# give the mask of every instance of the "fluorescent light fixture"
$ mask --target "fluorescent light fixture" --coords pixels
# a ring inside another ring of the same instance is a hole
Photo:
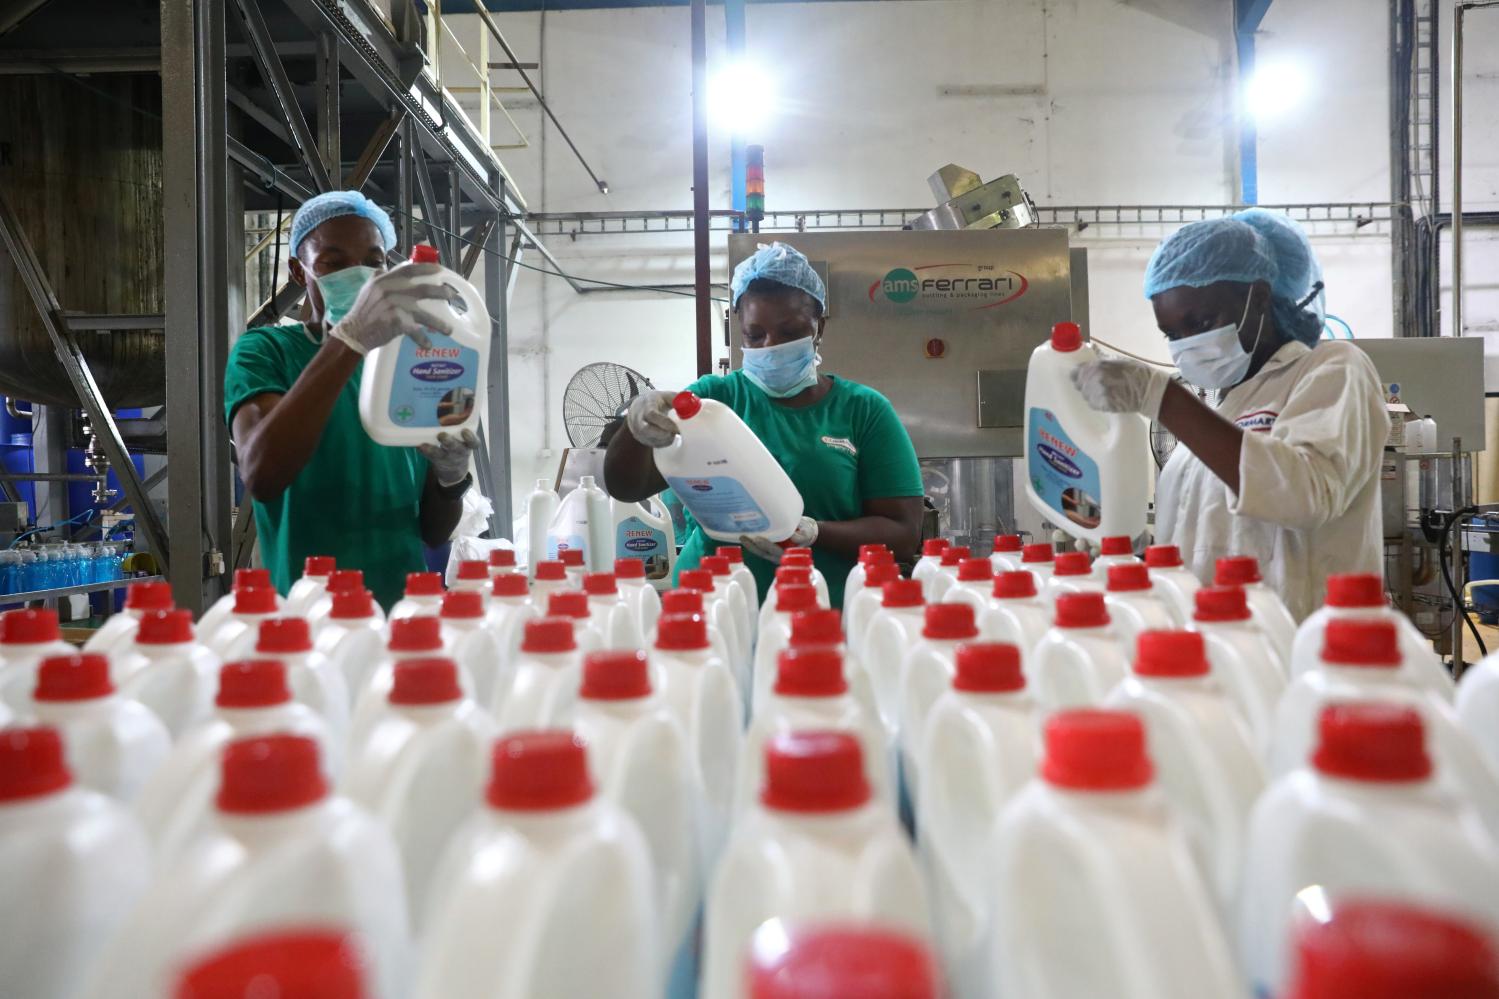
[[[1290,60],[1273,60],[1258,64],[1245,86],[1245,108],[1257,121],[1264,122],[1279,118],[1303,102],[1310,88],[1309,77],[1301,65]]]
[[[723,67],[710,80],[708,90],[708,114],[713,125],[739,136],[753,136],[768,120],[776,105],[776,87],[774,78],[759,65],[746,60],[732,63]]]

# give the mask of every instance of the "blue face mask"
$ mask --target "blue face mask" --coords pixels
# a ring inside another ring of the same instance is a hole
[[[1169,348],[1173,361],[1188,382],[1200,388],[1221,390],[1231,388],[1244,380],[1263,331],[1263,315],[1261,315],[1254,346],[1246,353],[1240,339],[1240,332],[1247,316],[1250,301],[1246,300],[1245,312],[1239,324],[1231,324],[1178,340],[1169,341]]]
[[[315,278],[323,300],[325,327],[330,328],[338,323],[352,308],[361,290],[377,273],[376,269],[365,265],[355,265]]]
[[[817,383],[820,358],[816,350],[815,337],[807,336],[787,343],[761,348],[742,348],[742,370],[747,378],[772,398],[789,398]]]

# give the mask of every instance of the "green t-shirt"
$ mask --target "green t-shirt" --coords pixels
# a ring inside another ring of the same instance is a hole
[[[340,392],[312,457],[284,493],[269,503],[254,502],[253,507],[262,555],[275,586],[283,595],[300,575],[307,555],[332,555],[341,568],[362,569],[367,587],[387,610],[403,594],[406,574],[425,569],[419,514],[428,464],[416,449],[377,445],[365,432],[357,412],[362,363]],[[257,394],[287,392],[320,348],[300,324],[253,328],[241,335],[232,348],[225,373],[225,418],[231,423],[238,407]]]
[[[810,407],[794,408],[778,404],[737,370],[726,376],[703,376],[686,390],[727,405],[751,428],[783,467],[803,497],[805,515],[819,521],[842,521],[862,517],[866,500],[923,496],[919,462],[909,437],[889,401],[875,389],[834,376],[830,391]],[[814,563],[827,580],[832,606],[841,609],[845,579],[855,560],[814,547]],[[687,536],[678,563],[678,569],[695,567],[703,555],[718,548],[687,513]],[[774,566],[746,551],[745,562],[755,576],[762,599],[774,579]]]

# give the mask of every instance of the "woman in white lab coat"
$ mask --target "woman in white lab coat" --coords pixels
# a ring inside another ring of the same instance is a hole
[[[1251,554],[1298,621],[1320,606],[1329,574],[1382,571],[1382,539],[1379,471],[1389,427],[1381,385],[1373,365],[1362,351],[1347,341],[1320,341],[1323,314],[1321,270],[1302,229],[1286,217],[1258,209],[1188,225],[1161,242],[1148,265],[1144,290],[1183,379],[1199,388],[1217,391],[1216,409],[1165,373],[1126,359],[1105,359],[1081,367],[1074,375],[1075,384],[1093,407],[1106,412],[1137,412],[1159,420],[1181,442],[1160,475],[1156,493],[1156,536],[1160,542],[1178,545],[1189,567],[1206,583],[1218,557]]]

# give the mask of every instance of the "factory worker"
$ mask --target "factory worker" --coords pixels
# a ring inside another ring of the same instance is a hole
[[[1320,606],[1329,574],[1382,570],[1382,532],[1379,470],[1389,426],[1380,380],[1366,353],[1347,341],[1320,341],[1323,313],[1321,271],[1304,231],[1287,217],[1257,209],[1185,226],[1163,241],[1149,261],[1144,288],[1180,373],[1188,384],[1217,394],[1214,408],[1165,372],[1125,359],[1104,359],[1080,367],[1072,380],[1095,410],[1137,413],[1159,420],[1180,442],[1161,474],[1156,489],[1156,538],[1178,546],[1193,573],[1207,582],[1219,556],[1250,555],[1259,558],[1262,574],[1299,621]]]
[[[241,480],[252,498],[261,554],[277,589],[285,593],[301,572],[307,555],[332,555],[341,568],[360,569],[379,603],[388,608],[402,594],[406,573],[425,569],[424,547],[444,545],[459,519],[475,437],[440,434],[437,444],[411,449],[378,445],[365,433],[357,410],[362,363],[367,352],[404,335],[424,342],[423,327],[447,334],[452,326],[449,309],[436,307],[446,293],[442,285],[417,280],[441,271],[436,264],[406,264],[389,269],[387,259],[397,242],[388,214],[357,191],[334,191],[318,195],[301,206],[291,225],[289,276],[307,290],[309,321],[249,329],[234,342],[225,373],[225,415],[231,426]]]
[[[920,536],[923,487],[914,447],[887,398],[869,387],[819,371],[819,347],[825,334],[826,287],[804,255],[779,242],[762,248],[734,268],[730,296],[742,333],[742,367],[726,376],[703,376],[686,390],[727,405],[753,430],[782,465],[803,497],[805,514],[789,539],[740,538],[763,598],[783,549],[775,542],[812,548],[814,562],[826,578],[834,608],[841,606],[844,581],[863,544],[885,543],[902,562],[914,559]],[[604,466],[607,491],[623,500],[638,501],[667,487],[656,467],[652,449],[669,446],[676,436],[669,407],[674,393],[654,391],[636,397],[627,411],[625,430],[610,441]],[[718,546],[690,517],[678,568],[691,568]]]

